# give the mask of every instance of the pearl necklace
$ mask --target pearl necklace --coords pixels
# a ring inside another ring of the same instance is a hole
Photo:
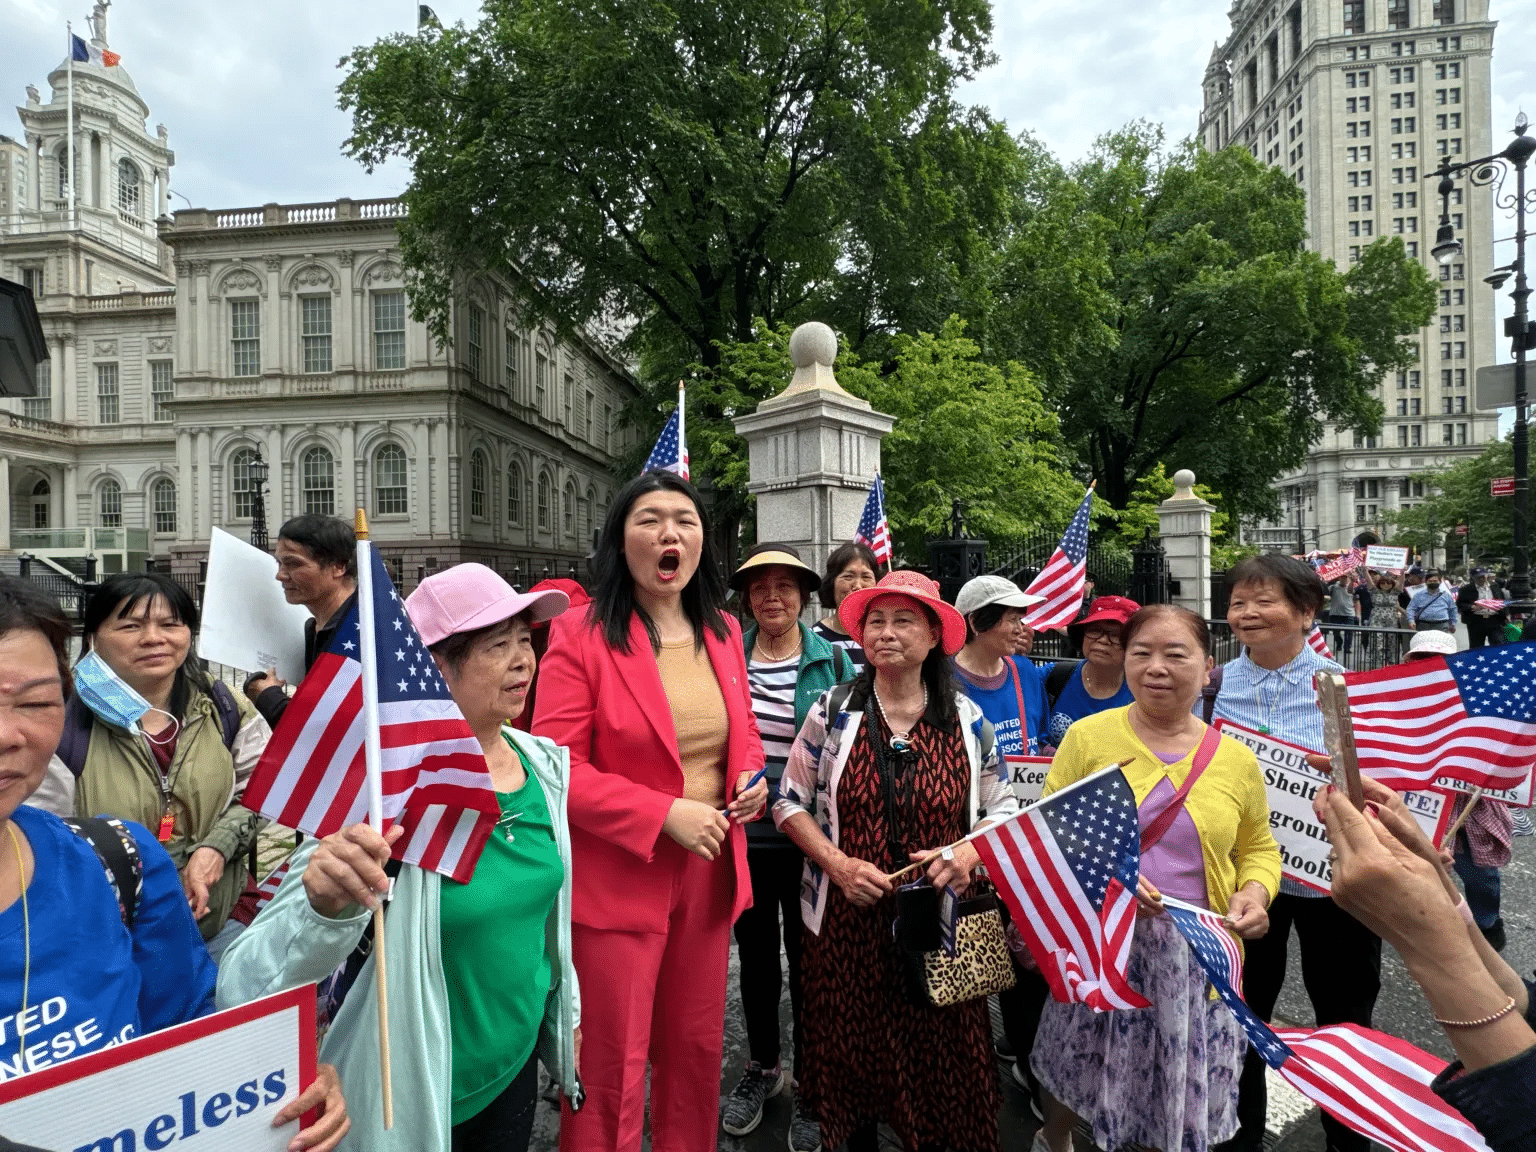
[[[777,655],[763,643],[767,634],[760,628],[755,640],[755,646],[768,663],[778,663],[790,659],[801,649],[801,639],[798,627],[794,630],[795,638],[794,643],[790,650],[782,655]]]
[[[916,726],[916,721],[903,733],[898,734],[888,720],[877,690],[872,683],[870,692],[880,716],[886,727],[891,733],[890,745],[893,751],[904,752],[911,748],[911,732]],[[927,711],[929,700],[928,688],[926,682],[923,685],[923,704],[919,716],[919,720]]]

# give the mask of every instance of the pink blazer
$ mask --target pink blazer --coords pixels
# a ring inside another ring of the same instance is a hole
[[[573,921],[590,928],[665,933],[678,856],[670,854],[658,861],[656,851],[671,802],[682,795],[684,781],[671,712],[644,626],[636,617],[630,628],[631,651],[626,655],[609,647],[598,628],[588,624],[585,612],[571,612],[552,621],[548,648],[540,668],[533,731],[570,749],[571,781],[568,814],[572,846]],[[743,645],[738,624],[727,616],[728,638],[722,641],[706,629],[706,648],[720,685],[728,716],[726,781],[727,795],[733,795],[740,772],[755,772],[764,765],[764,752],[752,713]],[[735,890],[732,920],[752,904],[744,828],[733,822],[720,863],[734,868]]]

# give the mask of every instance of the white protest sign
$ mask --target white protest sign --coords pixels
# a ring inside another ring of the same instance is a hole
[[[276,666],[279,677],[296,684],[304,677],[304,625],[310,614],[302,605],[288,604],[276,579],[277,561],[273,556],[215,527],[211,537],[197,654],[207,660],[252,673]]]
[[[1406,568],[1408,560],[1408,548],[1403,548],[1377,545],[1367,548],[1365,565],[1369,568],[1388,571],[1400,571]]]
[[[0,1084],[0,1130],[10,1140],[49,1149],[89,1152],[166,1148],[204,1136],[194,1147],[218,1148],[219,1152],[282,1152],[301,1126],[298,1120],[273,1129],[273,1117],[315,1077],[315,985],[305,986],[60,1063]]]
[[[1215,724],[1219,731],[1254,750],[1266,785],[1270,812],[1271,831],[1281,851],[1283,876],[1326,894],[1331,884],[1330,845],[1326,829],[1313,812],[1312,801],[1318,789],[1330,784],[1330,778],[1306,765],[1308,750],[1269,735],[1260,734],[1221,719]],[[1403,794],[1408,807],[1432,841],[1436,839],[1449,809],[1443,796],[1433,791]]]
[[[1494,800],[1510,806],[1529,808],[1533,806],[1533,775],[1528,775],[1522,784],[1512,789],[1483,789],[1483,800]],[[1476,790],[1476,786],[1463,781],[1445,777],[1438,777],[1431,786],[1437,792],[1453,792],[1469,794]]]
[[[1051,757],[1029,756],[1003,756],[1010,782],[1021,807],[1037,803],[1041,798],[1045,779],[1049,772],[1052,761]]]

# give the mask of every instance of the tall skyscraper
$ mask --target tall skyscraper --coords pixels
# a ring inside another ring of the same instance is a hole
[[[1381,435],[1370,438],[1328,426],[1303,467],[1281,479],[1283,516],[1249,531],[1250,541],[1275,548],[1342,549],[1362,530],[1381,531],[1388,514],[1424,499],[1423,473],[1480,451],[1497,436],[1497,414],[1474,409],[1475,369],[1496,362],[1496,298],[1482,279],[1494,262],[1492,194],[1459,179],[1448,210],[1466,252],[1443,267],[1430,256],[1441,207],[1432,174],[1444,157],[1463,160],[1493,152],[1490,67],[1496,24],[1488,20],[1488,0],[1237,0],[1230,11],[1231,34],[1214,48],[1205,77],[1199,139],[1208,150],[1237,145],[1291,175],[1305,191],[1311,248],[1346,269],[1379,236],[1398,236],[1438,282],[1436,317],[1418,334],[1419,362],[1412,368],[1386,376],[1378,391],[1386,413]]]

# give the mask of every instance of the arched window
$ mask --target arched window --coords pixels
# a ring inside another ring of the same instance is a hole
[[[177,494],[174,482],[164,478],[155,482],[152,491],[152,502],[155,533],[163,535],[174,535],[177,531]]]
[[[326,448],[317,446],[309,449],[303,455],[301,465],[302,507],[306,514],[335,515],[334,464],[332,455]]]
[[[593,526],[592,512],[596,502],[596,492],[594,487],[589,486],[578,508],[578,533],[580,541],[589,541]]]
[[[551,526],[550,503],[550,491],[551,485],[548,473],[541,472],[538,478],[536,511],[538,528],[545,531],[549,530]]]
[[[44,478],[37,481],[32,490],[32,529],[47,529],[49,525],[49,511],[51,491],[51,487],[48,480]]]
[[[374,456],[374,512],[379,515],[404,514],[408,512],[407,489],[407,458],[404,450],[399,444],[385,443],[378,448]]]
[[[487,459],[484,452],[477,449],[471,455],[470,494],[470,513],[472,518],[483,520],[486,516],[486,506],[488,471]]]
[[[230,458],[230,517],[236,520],[247,520],[252,518],[254,486],[251,480],[250,467],[256,456],[255,450],[251,448],[239,448]]]
[[[506,514],[509,524],[520,525],[523,520],[524,511],[523,504],[523,478],[520,466],[516,460],[509,462],[507,470],[507,505]]]
[[[138,167],[130,160],[125,158],[119,161],[118,170],[118,207],[124,213],[137,219],[140,215],[140,193],[141,179]]]
[[[104,527],[122,527],[122,500],[121,485],[115,480],[109,479],[103,482],[99,490],[99,513],[100,525]]]
[[[564,490],[562,506],[562,523],[565,534],[570,536],[575,534],[576,491],[574,483],[568,481]]]

